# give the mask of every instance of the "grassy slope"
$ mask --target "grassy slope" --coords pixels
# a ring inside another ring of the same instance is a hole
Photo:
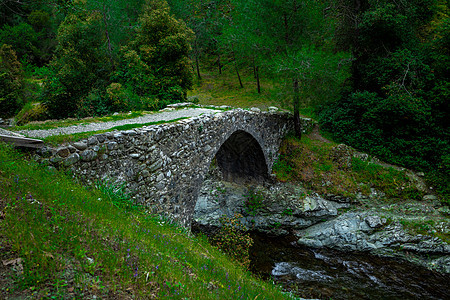
[[[7,262],[20,257],[22,262],[2,267],[0,274],[0,298],[16,297],[49,298],[86,298],[95,295],[100,298],[123,299],[132,298],[197,299],[281,299],[286,297],[273,285],[256,279],[247,272],[232,262],[222,253],[209,245],[205,239],[190,236],[180,228],[166,223],[160,218],[146,213],[140,208],[113,205],[124,197],[108,188],[87,190],[64,174],[51,172],[26,160],[5,146],[0,144],[0,259]]]
[[[218,71],[207,66],[201,68],[201,80],[197,80],[192,91],[189,91],[188,96],[196,96],[200,104],[209,105],[226,105],[244,108],[257,107],[264,110],[271,106],[275,106],[284,108],[289,104],[281,101],[283,98],[281,92],[273,78],[271,78],[261,75],[261,93],[258,94],[255,80],[251,69],[247,68],[240,70],[240,73],[244,88],[241,88],[233,67],[232,65],[228,65],[223,68],[221,75]]]

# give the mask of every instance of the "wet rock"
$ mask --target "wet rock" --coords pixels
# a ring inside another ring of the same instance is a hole
[[[211,180],[206,180],[200,191],[196,206],[194,212],[194,218],[198,224],[205,226],[220,226],[219,218],[224,215],[230,217],[237,213],[243,215],[240,220],[243,225],[251,230],[278,236],[288,234],[295,230],[302,229],[321,221],[337,215],[337,208],[346,207],[348,204],[333,203],[322,198],[318,195],[314,195],[304,196],[303,190],[292,185],[279,183],[271,187],[266,187],[259,185],[253,188],[252,192],[259,197],[257,201],[249,205],[248,202],[249,189],[242,185],[226,182]]]
[[[436,270],[440,272],[449,274],[450,272],[450,256],[445,256],[437,259],[432,260],[429,264],[429,267]]]
[[[430,267],[429,262],[429,255],[449,256],[450,252],[450,246],[438,238],[420,235],[412,235],[406,232],[398,221],[379,229],[386,222],[381,218],[365,212],[348,212],[332,220],[322,223],[314,225],[306,229],[295,232],[298,238],[297,243],[308,247],[317,248],[325,247],[343,251],[353,251],[370,252],[377,255],[402,257],[404,259]]]

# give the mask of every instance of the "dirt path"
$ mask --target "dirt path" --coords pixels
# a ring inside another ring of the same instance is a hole
[[[315,124],[311,133],[309,136],[312,139],[321,141],[325,143],[331,143],[331,141],[323,137],[320,133],[320,129],[318,124]]]
[[[62,135],[85,132],[97,131],[110,129],[114,127],[130,124],[143,124],[155,122],[175,120],[181,118],[187,118],[194,117],[205,114],[214,114],[222,111],[219,110],[205,108],[186,108],[182,109],[178,109],[170,111],[163,111],[152,114],[148,114],[140,117],[115,121],[101,122],[86,124],[76,125],[65,127],[60,127],[52,129],[42,130],[23,130],[16,132],[28,137],[39,138],[45,138],[49,136]]]

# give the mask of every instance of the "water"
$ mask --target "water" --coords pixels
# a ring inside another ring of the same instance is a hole
[[[268,238],[261,235],[253,235],[255,243],[252,249],[252,271],[259,274],[266,279],[270,278],[288,290],[304,298],[335,299],[450,299],[450,276],[437,273],[415,265],[394,259],[378,257],[364,254],[348,253],[326,250],[309,249],[302,247],[294,247],[289,240],[283,240],[279,238]]]

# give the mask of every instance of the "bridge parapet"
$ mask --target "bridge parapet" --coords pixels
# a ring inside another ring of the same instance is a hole
[[[270,174],[283,137],[294,128],[291,114],[276,112],[258,112],[236,109],[212,115],[204,115],[171,123],[150,126],[124,131],[116,131],[95,135],[85,140],[53,149],[45,148],[39,151],[42,158],[56,166],[69,167],[77,177],[87,184],[91,184],[98,180],[126,185],[126,191],[138,202],[152,207],[155,212],[167,214],[176,219],[184,225],[189,226],[197,198],[198,192],[213,160],[217,156],[217,164],[231,177],[240,172],[245,176],[259,175],[264,176]],[[313,123],[308,119],[303,119],[305,128],[310,127]]]

